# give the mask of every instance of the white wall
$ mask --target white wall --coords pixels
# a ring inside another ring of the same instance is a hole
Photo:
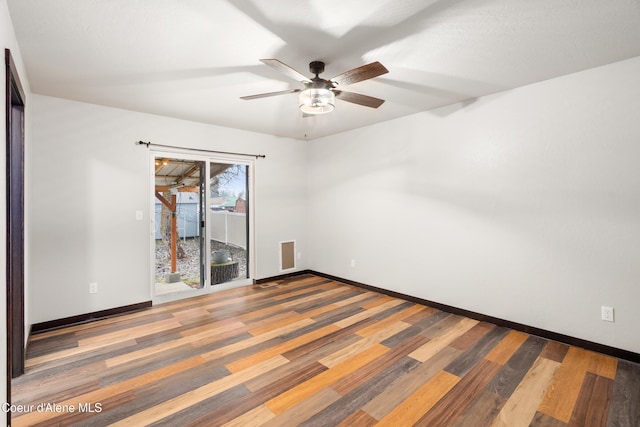
[[[4,53],[5,48],[10,49],[13,60],[16,66],[21,83],[25,92],[26,101],[25,116],[25,149],[29,150],[30,126],[30,111],[29,107],[30,95],[29,85],[10,17],[7,5],[5,0],[0,0],[0,46],[2,50],[2,84],[0,84],[0,98],[3,104],[2,111],[0,115],[0,128],[2,132],[0,154],[0,163],[2,170],[0,174],[0,225],[0,261],[0,277],[2,277],[1,294],[5,296],[6,290],[6,226],[6,138],[4,134],[6,127],[6,119],[4,103],[6,92],[4,73],[5,66]],[[0,403],[7,402],[6,389],[6,355],[7,351],[6,344],[7,340],[6,331],[6,298],[2,297],[0,301],[0,355],[0,379]],[[28,277],[28,271],[25,271],[25,298],[29,296]],[[0,425],[6,425],[6,414],[0,410]],[[29,326],[29,316],[25,315],[26,330]],[[28,301],[25,301],[25,310],[28,310]],[[25,233],[30,232],[26,226]],[[24,263],[30,262],[27,257]],[[26,202],[25,209],[29,208]]]
[[[134,143],[139,140],[203,149],[266,154],[266,159],[256,160],[256,218],[257,278],[279,275],[277,256],[278,242],[292,237],[304,242],[306,230],[305,215],[304,142],[59,99],[35,95],[31,99],[33,114],[33,148],[29,158],[28,219],[32,232],[28,244],[32,261],[30,266],[32,323],[37,323],[150,300],[150,216],[151,174],[148,149]],[[88,294],[89,282],[98,282],[98,294]],[[135,221],[136,210],[143,211],[144,221]]]
[[[640,176],[638,164],[640,157],[640,57],[629,60],[479,99],[470,105],[458,105],[423,113],[311,142],[309,161],[308,216],[311,269],[430,300],[640,353],[640,285]],[[614,306],[617,322],[609,324],[600,320],[600,305]]]

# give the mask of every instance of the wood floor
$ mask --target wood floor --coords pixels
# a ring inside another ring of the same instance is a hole
[[[573,347],[314,276],[306,275],[283,281],[235,289],[154,307],[148,310],[31,336],[25,375],[13,382],[13,403],[26,406],[13,414],[13,425],[153,426],[413,426],[640,426],[640,365]]]

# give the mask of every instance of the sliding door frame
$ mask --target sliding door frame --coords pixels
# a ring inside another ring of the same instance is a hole
[[[210,226],[208,205],[210,207],[210,163],[240,164],[247,166],[246,188],[247,194],[247,212],[248,216],[247,227],[247,278],[235,280],[211,286],[211,268],[205,268],[205,285],[200,289],[164,295],[155,295],[155,200],[154,191],[150,191],[150,293],[154,304],[162,303],[247,285],[252,284],[255,278],[255,268],[256,262],[255,249],[255,199],[254,195],[255,181],[255,159],[249,159],[245,157],[213,153],[209,155],[185,149],[170,149],[156,150],[152,148],[150,152],[150,189],[155,188],[155,159],[160,157],[165,158],[175,158],[205,162],[205,193],[204,197],[205,221],[204,233],[206,237],[205,242],[204,266],[210,265],[211,258]]]

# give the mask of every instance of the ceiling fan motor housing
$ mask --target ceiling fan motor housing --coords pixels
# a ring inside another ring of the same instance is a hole
[[[311,61],[309,65],[309,69],[311,73],[315,74],[316,76],[324,72],[325,68],[325,63],[321,61]]]

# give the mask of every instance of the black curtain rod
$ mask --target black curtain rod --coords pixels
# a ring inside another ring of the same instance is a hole
[[[137,141],[137,145],[146,145],[148,149],[151,146],[156,146],[160,147],[178,149],[182,149],[192,151],[202,152],[206,153],[223,154],[242,156],[246,156],[258,158],[266,158],[266,155],[260,154],[256,154],[242,153],[221,151],[190,148],[181,147],[179,146],[167,145],[141,141]]]

